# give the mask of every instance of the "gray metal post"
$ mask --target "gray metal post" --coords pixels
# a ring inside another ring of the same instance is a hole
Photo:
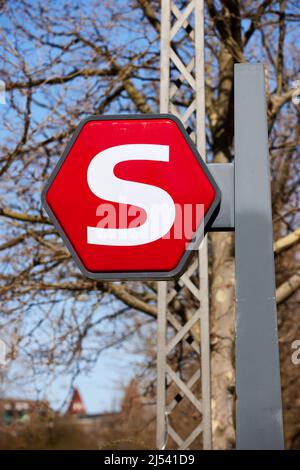
[[[277,330],[273,243],[267,124],[263,64],[236,64],[235,69],[235,224],[236,282],[237,313],[236,330],[236,376],[237,398],[237,449],[280,449],[284,447],[283,435],[282,408]]]

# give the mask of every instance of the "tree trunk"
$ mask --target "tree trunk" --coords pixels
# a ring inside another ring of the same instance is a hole
[[[235,443],[235,427],[234,423],[235,403],[235,387],[234,356],[235,338],[234,331],[235,309],[234,298],[235,284],[234,280],[233,235],[229,233],[217,233],[211,235],[213,254],[211,293],[211,336],[212,352],[211,356],[212,378],[212,422],[213,444],[213,449],[229,449],[234,447]]]

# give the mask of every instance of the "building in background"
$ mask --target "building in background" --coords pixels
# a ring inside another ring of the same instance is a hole
[[[38,401],[23,399],[0,399],[0,449],[121,449],[147,449],[154,448],[155,407],[153,400],[141,395],[137,382],[133,379],[124,390],[124,396],[119,411],[89,414],[78,389],[74,389],[66,412],[62,414],[52,410],[47,401]]]
[[[3,425],[8,425],[25,424],[31,420],[39,417],[44,418],[51,412],[53,413],[47,401],[39,401],[23,399],[12,399],[8,398],[6,399],[0,399],[0,423]]]
[[[84,405],[80,394],[77,388],[74,388],[73,393],[68,409],[67,413],[71,415],[77,416],[86,415],[86,409]]]
[[[103,431],[108,428],[115,427],[117,423],[121,420],[121,412],[115,412],[95,413],[93,414],[87,413],[86,409],[80,394],[77,388],[74,388],[72,397],[66,415],[70,417],[87,432],[99,432]]]

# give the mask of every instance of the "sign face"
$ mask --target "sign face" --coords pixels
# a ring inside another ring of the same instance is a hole
[[[80,124],[53,172],[43,192],[42,199],[45,209],[63,238],[72,255],[83,273],[89,278],[110,280],[123,279],[164,279],[178,277],[184,270],[197,242],[197,247],[216,217],[220,203],[220,191],[180,121],[172,115],[122,115],[118,116],[90,117]]]

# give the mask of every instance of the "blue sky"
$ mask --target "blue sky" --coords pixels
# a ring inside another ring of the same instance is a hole
[[[109,411],[118,407],[123,393],[122,389],[130,380],[134,375],[136,362],[142,359],[140,356],[136,356],[127,351],[122,348],[113,348],[113,347],[101,354],[96,364],[87,376],[81,373],[76,380],[74,385],[78,387],[87,409],[91,413]],[[38,387],[41,391],[46,387],[46,396],[55,408],[60,407],[68,392],[70,383],[70,377],[65,374],[54,382],[50,388],[47,388],[46,379],[41,378]],[[4,119],[8,119],[14,123],[14,110],[9,108],[9,96],[6,94],[6,104],[0,104],[0,137],[3,142],[7,135],[7,131],[3,127]],[[30,42],[23,41],[20,46],[30,66],[34,69],[38,53]],[[24,396],[30,398],[34,398],[36,393],[32,383],[21,388],[12,386],[7,391],[8,394],[19,397]],[[130,40],[130,32],[126,31],[126,25],[120,25],[119,31],[111,39],[114,44],[118,41],[125,42]],[[41,107],[37,105],[33,105],[33,112],[34,120],[37,121],[45,116],[45,110]],[[1,26],[7,29],[6,33],[10,35],[10,25],[6,18],[2,16],[1,21]],[[119,0],[116,7],[124,10],[129,4],[124,0]],[[26,327],[30,329],[30,321],[34,322],[34,317],[35,313],[33,311]],[[22,371],[23,365],[20,363],[15,365],[19,372]],[[53,1],[53,5],[63,8],[60,2]],[[44,98],[37,92],[35,96],[38,100]],[[91,2],[87,2],[84,7],[89,10]],[[10,80],[18,80],[17,76],[10,76]],[[103,21],[105,12],[102,11],[101,16]],[[68,5],[76,5],[67,1]],[[38,35],[38,30],[33,32]],[[40,193],[36,195],[40,199]],[[13,42],[15,37],[11,37]],[[140,42],[144,41],[141,37]]]

